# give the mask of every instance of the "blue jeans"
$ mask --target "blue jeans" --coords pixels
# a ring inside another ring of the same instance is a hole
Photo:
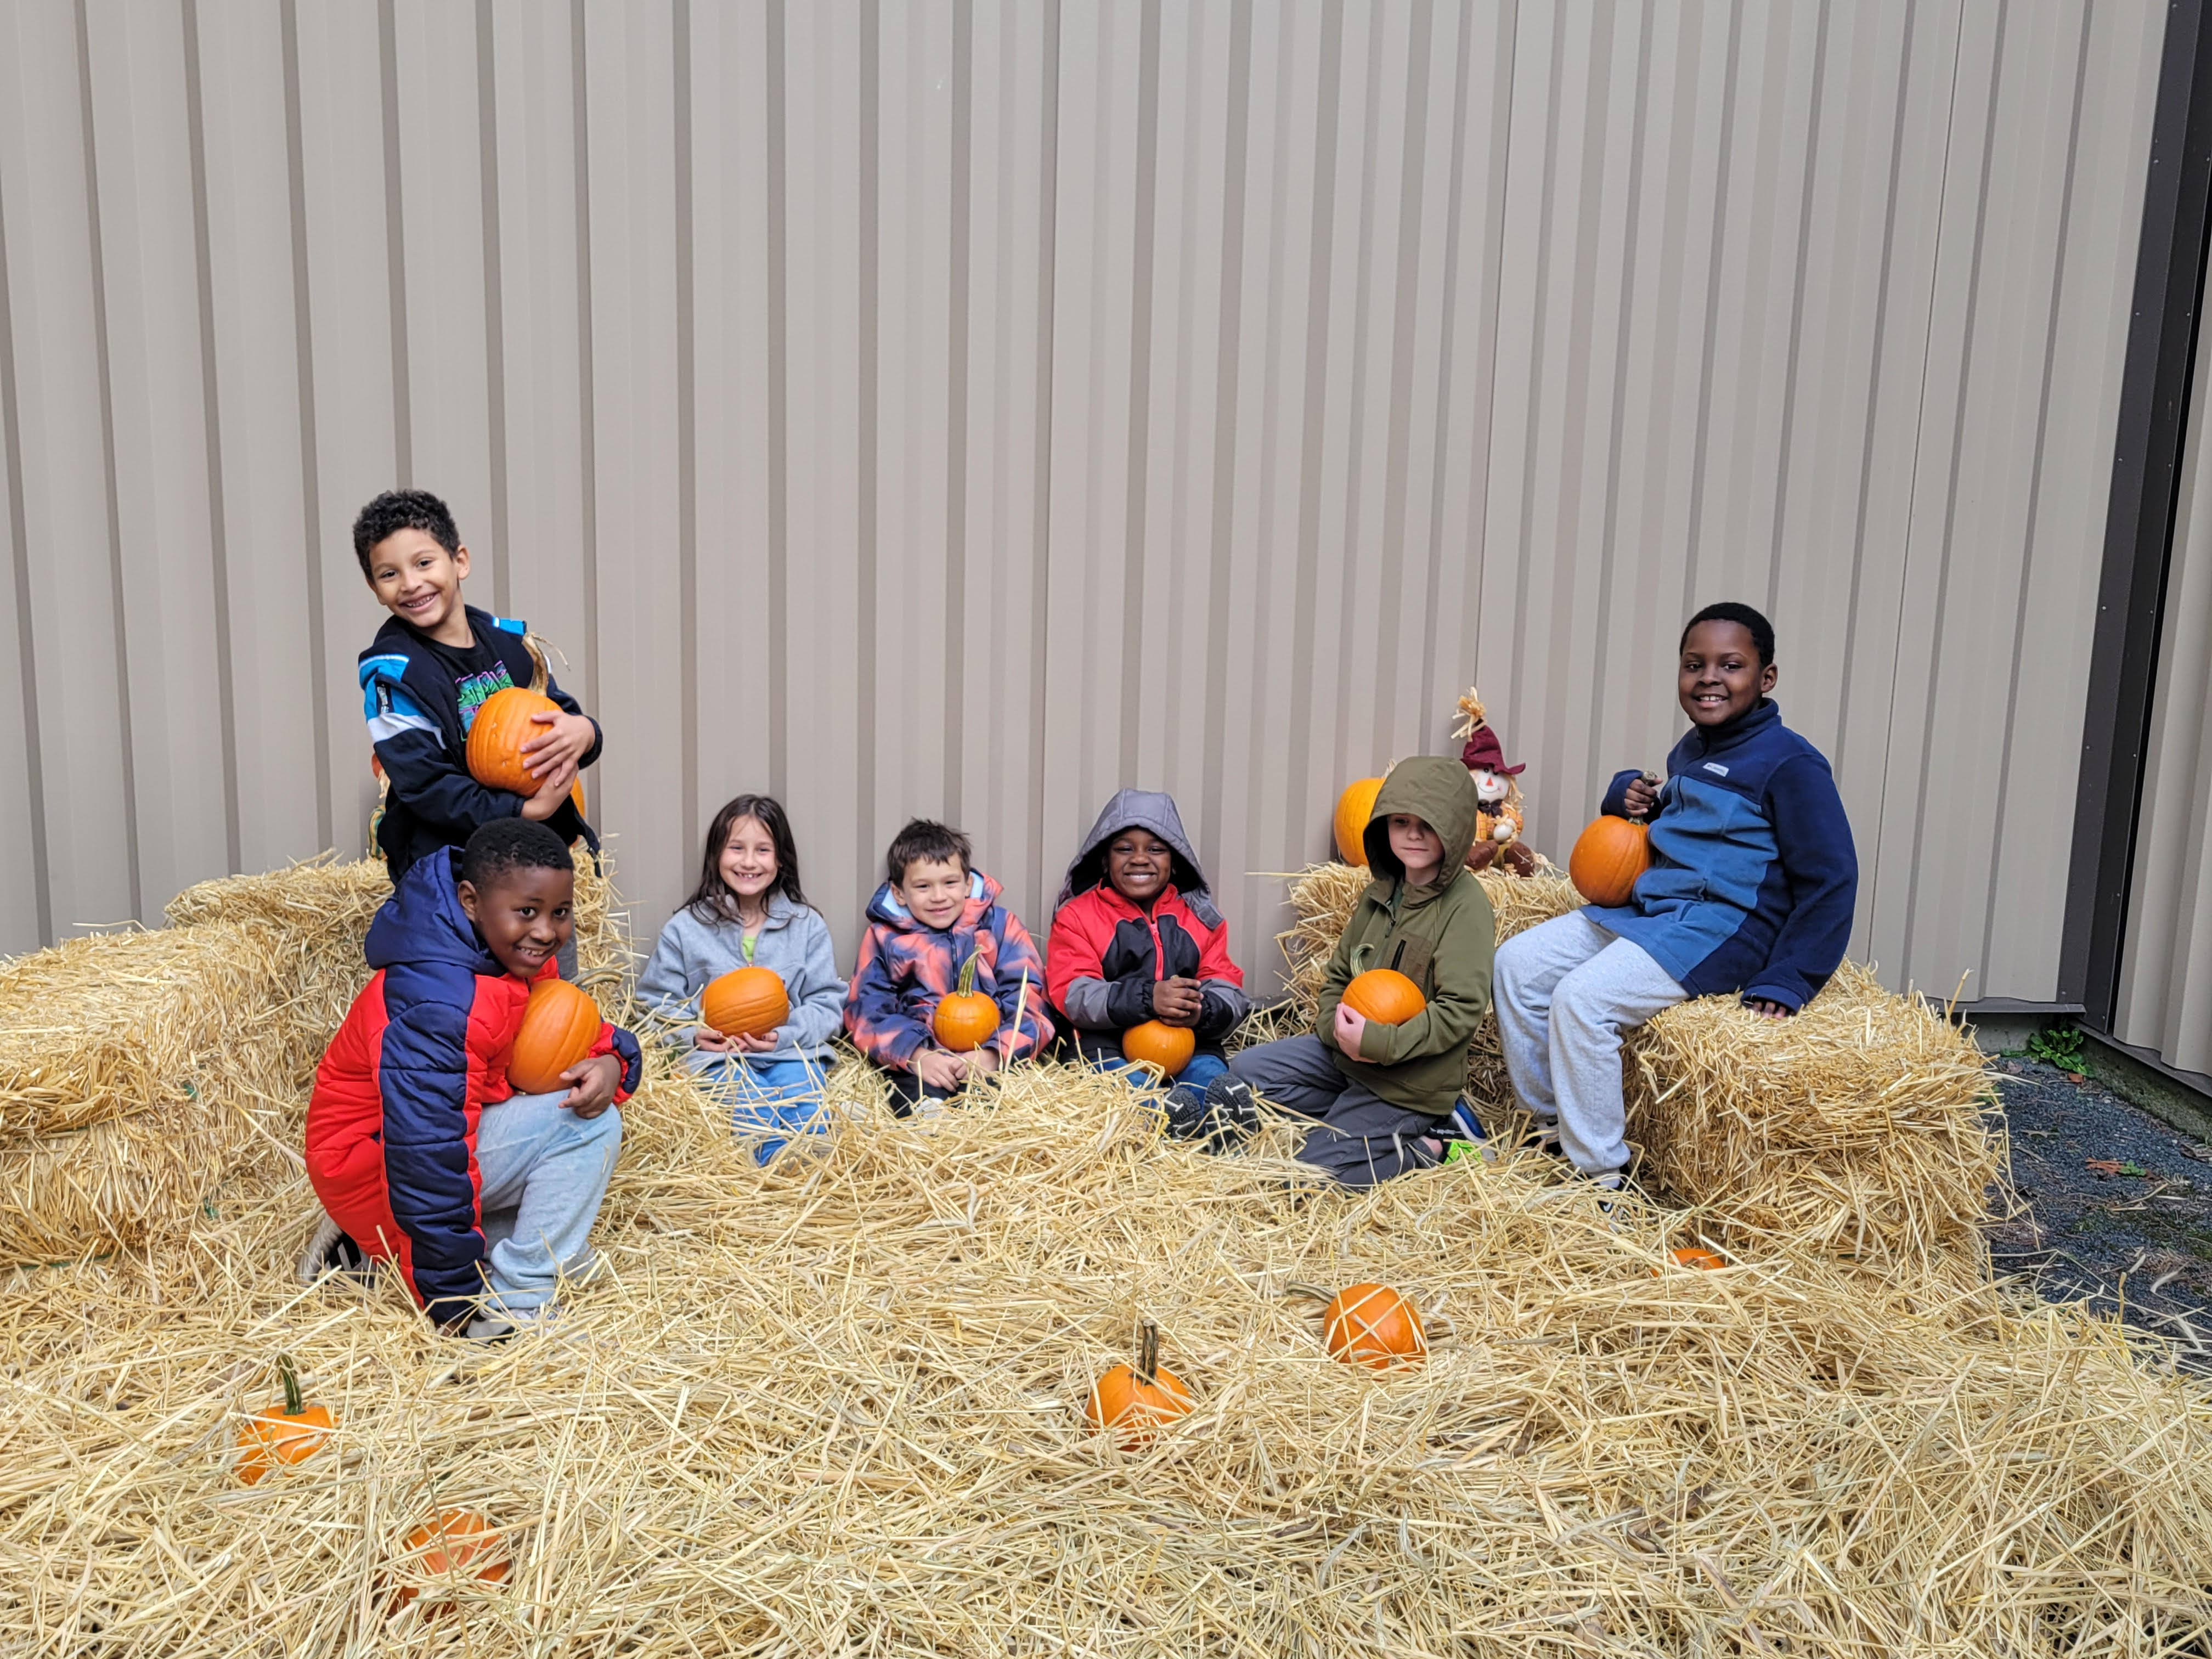
[[[821,1105],[828,1067],[805,1060],[769,1060],[732,1055],[698,1074],[702,1087],[732,1107],[733,1133],[757,1137],[753,1156],[764,1167],[794,1134],[825,1133],[829,1123]]]
[[[1225,1073],[1228,1068],[1225,1060],[1210,1053],[1198,1053],[1188,1061],[1181,1073],[1172,1080],[1168,1092],[1195,1100],[1202,1100],[1209,1083]],[[1109,1072],[1127,1072],[1134,1064],[1124,1058],[1101,1056],[1091,1062],[1099,1070]],[[1149,1091],[1158,1087],[1149,1073],[1127,1079],[1133,1087]]]
[[[509,1314],[526,1313],[553,1299],[558,1274],[578,1272],[592,1260],[587,1238],[615,1166],[623,1129],[620,1109],[611,1106],[597,1116],[584,1120],[560,1105],[568,1091],[563,1088],[550,1093],[515,1097],[483,1109],[476,1146],[482,1231],[489,1247],[488,1277],[494,1300]]]

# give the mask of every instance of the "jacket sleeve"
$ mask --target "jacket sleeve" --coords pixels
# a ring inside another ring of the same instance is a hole
[[[1198,976],[1201,983],[1201,1012],[1196,1024],[1196,1035],[1203,1041],[1218,1041],[1242,1023],[1250,1008],[1243,987],[1243,975],[1228,952],[1228,923],[1224,921],[1204,937]]]
[[[1630,817],[1626,802],[1626,789],[1643,775],[1639,769],[1630,769],[1615,774],[1601,801],[1600,811],[1601,816]]]
[[[1125,1029],[1152,1018],[1150,981],[1133,977],[1116,981],[1106,979],[1093,913],[1085,912],[1079,899],[1060,908],[1048,934],[1045,988],[1051,1004],[1078,1027],[1093,1030]]]
[[[878,927],[872,923],[863,937],[855,972],[848,989],[844,1008],[844,1023],[857,1048],[868,1058],[891,1069],[911,1070],[914,1055],[931,1041],[927,1025],[903,1011],[898,987],[882,951]]]
[[[449,752],[439,727],[397,678],[372,664],[361,670],[366,717],[374,750],[395,793],[416,817],[441,830],[458,843],[486,821],[520,816],[525,798],[509,792],[486,788],[469,775],[462,757]]]
[[[1044,963],[1025,927],[1011,910],[995,906],[991,926],[997,942],[994,963],[994,994],[1004,1023],[991,1043],[1003,1062],[1038,1052],[1054,1034],[1051,1022],[1046,1012],[1048,978]]]
[[[805,930],[805,959],[802,969],[803,984],[783,1030],[786,1042],[798,1048],[816,1048],[829,1043],[840,1029],[848,989],[847,982],[837,975],[833,943],[827,923],[819,915],[809,910],[793,924]]]
[[[1781,765],[1769,780],[1767,800],[1790,908],[1763,968],[1741,994],[1745,1000],[1768,999],[1796,1012],[1819,991],[1838,967],[1847,948],[1855,912],[1858,866],[1847,816],[1828,767],[1815,757],[1803,756]]]
[[[652,954],[637,981],[637,1000],[652,1013],[684,1029],[668,1033],[667,1040],[674,1046],[690,1048],[699,1017],[698,990],[692,987],[684,943],[684,916],[681,911],[664,927]]]
[[[1423,1012],[1396,1027],[1367,1021],[1360,1042],[1360,1058],[1385,1066],[1465,1050],[1489,1005],[1496,924],[1486,896],[1471,875],[1461,877],[1473,890],[1473,899],[1461,905],[1445,925],[1431,960],[1432,992]]]
[[[486,1254],[472,1164],[470,1086],[468,1032],[475,992],[474,975],[455,965],[404,963],[388,968],[384,980],[387,1020],[380,1038],[377,1070],[386,1188],[392,1218],[408,1238],[414,1291],[434,1322],[447,1326],[468,1315],[483,1287],[479,1265]]]
[[[635,1092],[642,1077],[642,1054],[640,1042],[629,1030],[603,1022],[598,1036],[586,1058],[612,1054],[620,1060],[623,1069],[612,1101],[618,1105],[629,1099]]]
[[[584,712],[575,698],[560,687],[548,671],[546,695],[567,714],[582,715]],[[594,736],[590,747],[576,763],[580,772],[593,764],[600,758],[604,745],[604,733],[598,722],[592,719]]]
[[[1340,938],[1327,968],[1316,1008],[1315,1034],[1326,1048],[1337,1049],[1334,1030],[1334,1012],[1352,975],[1350,939],[1365,899],[1364,896],[1355,905],[1352,915]]]

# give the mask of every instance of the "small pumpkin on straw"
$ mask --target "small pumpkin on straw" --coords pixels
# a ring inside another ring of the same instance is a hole
[[[1428,1345],[1421,1317],[1411,1300],[1393,1288],[1376,1283],[1362,1283],[1333,1294],[1310,1285],[1294,1284],[1286,1287],[1291,1292],[1325,1302],[1322,1315],[1323,1345],[1331,1356],[1343,1362],[1380,1370],[1401,1363],[1417,1363],[1425,1358]]]
[[[276,1466],[299,1464],[313,1453],[328,1437],[334,1425],[327,1407],[305,1403],[295,1365],[288,1354],[276,1358],[283,1393],[283,1409],[252,1417],[238,1437],[240,1452],[236,1472],[241,1484],[255,1486]]]
[[[405,1539],[404,1553],[411,1571],[433,1581],[444,1581],[448,1589],[467,1579],[494,1584],[504,1582],[512,1569],[512,1559],[501,1534],[480,1513],[456,1507],[441,1507],[429,1520],[413,1528]],[[425,1591],[423,1586],[404,1583],[398,1589],[394,1611],[405,1607]]]
[[[1139,1322],[1139,1355],[1135,1364],[1118,1364],[1102,1375],[1092,1385],[1085,1413],[1095,1428],[1123,1430],[1119,1442],[1124,1450],[1139,1450],[1153,1440],[1161,1427],[1190,1413],[1194,1399],[1185,1384],[1158,1364],[1159,1333],[1157,1322],[1148,1318]]]

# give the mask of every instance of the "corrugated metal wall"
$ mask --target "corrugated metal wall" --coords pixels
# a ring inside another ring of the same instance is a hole
[[[378,622],[345,541],[353,509],[395,480],[447,494],[478,556],[471,597],[550,633],[611,739],[592,790],[647,925],[676,902],[712,807],[741,786],[786,795],[816,893],[846,942],[888,833],[912,811],[955,817],[1034,919],[1077,832],[1117,783],[1174,789],[1231,905],[1248,962],[1267,964],[1281,871],[1322,854],[1334,789],[1395,755],[1444,749],[1455,694],[1479,683],[1529,793],[1536,842],[1561,852],[1612,768],[1657,761],[1679,727],[1668,660],[1687,607],[1742,596],[1778,615],[1788,716],[1835,757],[1866,862],[1857,945],[1897,978],[1980,994],[2052,995],[2078,725],[2161,19],[2158,7],[2057,0],[1500,4],[1030,0],[612,4],[18,0],[0,15],[0,355],[13,575],[0,645],[0,946],[157,908],[194,878],[357,842],[370,792],[350,665]]]
[[[2212,456],[2205,431],[2212,412],[2212,349],[2200,341],[2166,592],[2128,921],[2113,1034],[2122,1041],[2156,1053],[2172,1067],[2212,1074]]]

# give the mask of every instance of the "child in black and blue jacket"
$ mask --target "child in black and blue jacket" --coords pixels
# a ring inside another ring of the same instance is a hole
[[[1820,990],[1841,961],[1853,923],[1858,867],[1849,825],[1828,763],[1808,740],[1787,728],[1769,694],[1778,680],[1771,624],[1748,605],[1719,603],[1697,613],[1681,635],[1677,691],[1692,726],[1671,751],[1663,786],[1629,770],[1614,777],[1601,811],[1650,820],[1650,865],[1622,906],[1584,908],[1523,933],[1498,948],[1493,988],[1504,1054],[1517,1094],[1577,1168],[1604,1186],[1618,1188],[1628,1161],[1620,1051],[1622,1033],[1688,997],[1730,994],[1767,1018],[1790,1018]]]

